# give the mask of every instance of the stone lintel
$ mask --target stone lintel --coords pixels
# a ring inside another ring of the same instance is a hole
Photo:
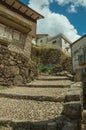
[[[30,22],[27,23],[22,17],[21,19],[12,14],[9,14],[7,10],[7,12],[0,10],[0,22],[6,25],[7,26],[11,27],[21,32],[26,33],[30,32],[32,30],[32,26]]]

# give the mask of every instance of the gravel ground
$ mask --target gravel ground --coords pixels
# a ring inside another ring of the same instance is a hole
[[[62,103],[48,102],[33,101],[31,100],[27,101],[29,100],[20,100],[14,99],[0,98],[0,118],[6,118],[10,120],[12,119],[15,120],[21,120],[36,121],[48,120],[56,117],[61,113],[62,109],[63,108]]]

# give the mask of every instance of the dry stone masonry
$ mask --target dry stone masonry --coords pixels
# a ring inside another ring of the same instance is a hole
[[[0,84],[3,85],[20,85],[25,84],[31,80],[31,78],[35,78],[33,77],[37,76],[37,67],[36,63],[35,63],[30,60],[25,56],[21,53],[17,53],[17,52],[10,51],[8,47],[3,45],[0,45]]]
[[[12,0],[11,1],[7,0],[6,1],[0,0],[0,84],[5,85],[19,85],[26,84],[26,82],[30,81],[31,78],[34,78],[35,75],[37,75],[37,65],[31,61],[30,57],[31,51],[31,43],[32,37],[34,37],[36,33],[36,28],[37,20],[43,18],[43,16],[38,13],[22,3],[22,2],[15,0],[16,1]],[[27,13],[27,12],[31,12],[32,13]],[[36,73],[35,71],[36,69]]]

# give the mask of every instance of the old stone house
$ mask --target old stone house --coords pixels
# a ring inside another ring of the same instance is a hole
[[[36,33],[36,28],[37,20],[43,18],[43,16],[38,13],[22,3],[18,0],[0,0],[0,84],[21,84],[26,83],[29,76],[29,73],[31,73],[31,70],[29,70],[30,64],[31,43],[32,37],[34,37]]]
[[[73,71],[76,75],[76,81],[80,81],[82,77],[86,80],[85,78],[86,76],[86,35],[85,35],[81,37],[73,43],[72,44],[71,46],[72,50],[72,59]]]
[[[61,49],[62,47],[62,51],[63,50],[67,53],[71,55],[71,47],[70,49],[71,41],[67,38],[65,38],[67,37],[62,34],[60,34],[58,35],[48,39],[48,44],[47,42],[48,45],[59,46]]]
[[[59,47],[68,54],[72,55],[71,54],[71,49],[70,44],[71,46],[71,41],[62,34],[57,35],[52,37],[47,34],[38,34],[40,35],[36,35],[36,39],[35,42],[36,40],[36,45],[40,45],[45,46],[43,45],[50,46]]]
[[[33,38],[34,43],[33,44],[40,46],[41,45],[45,45],[47,43],[48,39],[48,34],[36,34],[36,36],[37,37]]]

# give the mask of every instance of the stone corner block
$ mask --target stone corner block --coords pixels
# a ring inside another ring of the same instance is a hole
[[[62,114],[70,118],[74,118],[74,119],[82,117],[81,116],[81,105],[79,101],[72,101],[74,102],[70,102],[64,103],[64,105],[63,109]]]

